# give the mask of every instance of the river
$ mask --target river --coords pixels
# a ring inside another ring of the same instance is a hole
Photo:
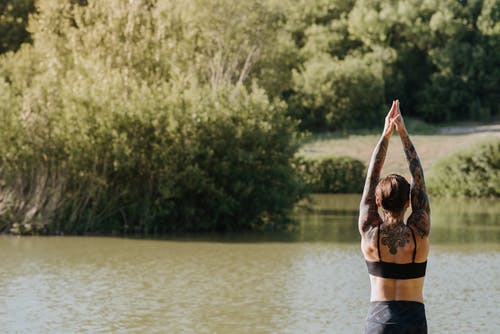
[[[0,237],[0,253],[3,259],[0,274],[0,320],[2,333],[299,333],[362,333],[369,297],[369,280],[360,250],[356,223],[359,195],[315,195],[311,211],[296,211],[298,226],[292,231],[284,233],[260,233],[204,235],[177,235],[155,240],[147,239],[80,237]],[[500,203],[499,199],[467,200],[431,199],[432,215],[431,250],[424,292],[430,333],[500,333],[500,320],[497,309],[500,304]]]

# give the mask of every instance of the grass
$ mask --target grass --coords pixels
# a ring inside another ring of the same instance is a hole
[[[308,159],[321,159],[336,156],[347,156],[359,159],[368,165],[373,150],[380,136],[379,134],[359,134],[339,136],[340,135],[313,135],[308,142],[303,145],[298,154]],[[423,134],[411,135],[412,141],[420,157],[423,168],[427,176],[435,163],[440,159],[450,154],[468,147],[478,142],[484,141],[495,137],[500,139],[500,131],[493,130],[491,131],[480,131],[462,134],[439,134],[439,130],[432,134]],[[381,175],[396,173],[409,177],[409,173],[401,142],[396,131],[390,141],[386,161]]]

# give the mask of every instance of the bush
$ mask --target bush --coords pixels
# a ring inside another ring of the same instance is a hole
[[[86,100],[79,100],[72,107],[94,106],[74,122],[75,128],[60,119],[53,119],[50,127],[51,137],[28,138],[26,132],[20,132],[22,144],[14,155],[2,154],[2,201],[0,210],[5,230],[18,231],[17,226],[31,225],[30,233],[40,231],[75,233],[160,233],[168,231],[235,230],[273,227],[285,221],[288,212],[303,194],[301,181],[290,162],[298,147],[293,122],[284,116],[284,105],[270,103],[261,91],[248,92],[242,86],[236,91],[229,87],[214,94],[201,89],[182,98],[174,97],[160,104],[168,92],[143,90],[140,94],[135,94],[127,101],[128,109],[114,98],[100,100],[101,105],[109,105],[114,101],[120,112],[107,119],[106,108],[95,105],[90,94]],[[10,139],[2,137],[2,146],[6,142]]]
[[[121,0],[91,1],[83,7],[62,2],[37,1],[38,15],[32,23],[33,45],[24,45],[17,53],[8,53],[0,58],[0,202],[1,230],[16,233],[160,233],[168,231],[233,230],[274,227],[287,220],[287,213],[303,194],[301,181],[291,163],[298,148],[294,121],[285,116],[285,104],[270,100],[263,91],[246,80],[258,38],[232,42],[231,30],[224,28],[225,21],[206,20],[212,10],[197,11],[188,4],[175,7],[182,15],[172,11],[168,2],[155,5],[147,1],[138,1],[131,7]],[[201,26],[214,23],[229,35],[223,36]],[[247,19],[264,19],[256,13]],[[213,5],[225,9],[223,1]],[[253,24],[242,23],[242,29]]]
[[[481,143],[469,149],[454,154],[438,162],[431,170],[431,177],[428,183],[429,192],[433,194],[451,196],[468,196],[473,197],[496,196],[500,196],[500,140],[496,140],[488,142]]]
[[[320,160],[309,160],[299,159],[297,162],[297,167],[310,191],[314,193],[358,193],[363,190],[365,173],[365,166],[361,161],[348,157],[337,157]]]

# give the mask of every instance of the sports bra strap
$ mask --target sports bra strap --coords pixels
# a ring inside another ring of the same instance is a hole
[[[415,235],[413,230],[410,226],[409,228],[412,234],[415,247],[414,245],[414,248],[412,262],[415,263],[416,254],[417,250],[417,244]]]
[[[380,246],[380,225],[378,225],[377,240],[377,248],[379,260],[380,263],[382,261],[381,257]]]

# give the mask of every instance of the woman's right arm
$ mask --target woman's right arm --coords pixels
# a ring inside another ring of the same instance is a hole
[[[412,224],[414,226],[421,237],[425,237],[429,235],[430,231],[430,207],[425,185],[423,170],[418,155],[406,129],[399,108],[399,100],[398,102],[398,117],[395,122],[396,128],[401,139],[411,175],[411,188],[410,192],[412,213],[408,219],[408,224]]]
[[[382,223],[381,219],[378,213],[378,208],[375,201],[375,190],[379,180],[381,172],[385,159],[389,140],[393,132],[395,123],[395,116],[397,111],[396,106],[396,101],[393,101],[392,106],[385,119],[384,129],[382,135],[377,144],[373,152],[368,168],[367,176],[365,182],[363,193],[360,204],[358,224],[359,231],[361,235],[368,231],[370,227],[374,227]]]

